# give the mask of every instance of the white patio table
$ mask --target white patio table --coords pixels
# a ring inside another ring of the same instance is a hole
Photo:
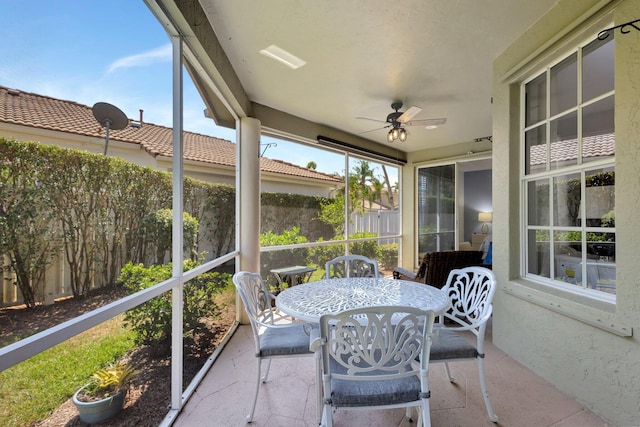
[[[393,279],[356,277],[354,278],[326,279],[307,283],[285,289],[276,297],[276,307],[284,313],[308,322],[318,322],[321,316],[325,314],[334,314],[345,310],[373,306],[407,306],[434,311],[436,315],[448,308],[449,300],[445,293],[434,287],[411,281]]]
[[[446,294],[438,288],[411,281],[381,278],[356,277],[352,278],[325,279],[298,285],[283,290],[276,298],[276,307],[284,313],[301,320],[317,323],[322,315],[339,313],[344,310],[374,306],[407,306],[434,311],[437,316],[448,308],[450,303]],[[322,384],[319,360],[320,352],[316,349],[316,356],[318,360],[316,364],[316,414],[319,423],[321,418],[322,396]]]

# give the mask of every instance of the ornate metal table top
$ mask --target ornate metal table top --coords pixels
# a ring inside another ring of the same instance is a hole
[[[439,289],[426,285],[409,281],[380,278],[345,278],[341,279],[326,279],[299,285],[286,289],[280,293],[276,299],[276,307],[283,312],[302,320],[313,322],[318,322],[321,315],[340,312],[349,309],[371,306],[391,305],[416,307],[425,310],[432,310],[437,314],[445,310],[449,304],[449,300],[445,293]]]

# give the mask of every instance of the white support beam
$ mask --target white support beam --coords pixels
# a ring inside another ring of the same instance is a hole
[[[183,257],[183,109],[182,48],[182,36],[172,36],[173,56],[172,63],[173,75],[173,185],[172,208],[173,212],[172,229],[172,276],[178,280],[178,286],[173,289],[172,296],[172,335],[171,378],[171,408],[178,411],[182,406],[183,372],[183,271],[182,263]]]

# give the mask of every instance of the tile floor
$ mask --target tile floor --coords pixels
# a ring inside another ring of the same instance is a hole
[[[609,426],[606,422],[492,345],[488,335],[486,369],[489,394],[499,421],[496,425],[489,420],[480,392],[479,381],[475,362],[460,362],[450,365],[456,382],[452,384],[447,379],[443,364],[433,364],[430,372],[431,404],[431,422],[434,427],[476,426],[553,427],[598,427]],[[233,427],[247,425],[244,420],[250,410],[255,386],[256,366],[250,326],[240,326],[174,423],[178,427],[207,426]],[[314,357],[273,360],[268,383],[262,384],[252,426],[259,427],[315,427]],[[413,426],[406,418],[404,409],[387,410],[338,410],[334,415],[334,427],[370,427]]]

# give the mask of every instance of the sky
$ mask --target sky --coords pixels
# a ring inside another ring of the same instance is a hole
[[[0,15],[4,18],[0,29],[0,85],[20,90],[92,106],[97,102],[108,102],[122,110],[128,118],[138,120],[140,109],[144,110],[144,121],[168,127],[172,127],[172,90],[171,45],[167,34],[142,0],[0,0]],[[263,136],[261,143],[277,144],[263,147],[265,157],[282,160],[304,167],[311,161],[316,162],[318,171],[344,174],[344,161],[341,155]],[[216,126],[213,120],[204,116],[205,106],[186,72],[183,72],[183,126],[185,130],[229,140],[235,142],[235,130]],[[390,173],[396,168],[388,168]]]

